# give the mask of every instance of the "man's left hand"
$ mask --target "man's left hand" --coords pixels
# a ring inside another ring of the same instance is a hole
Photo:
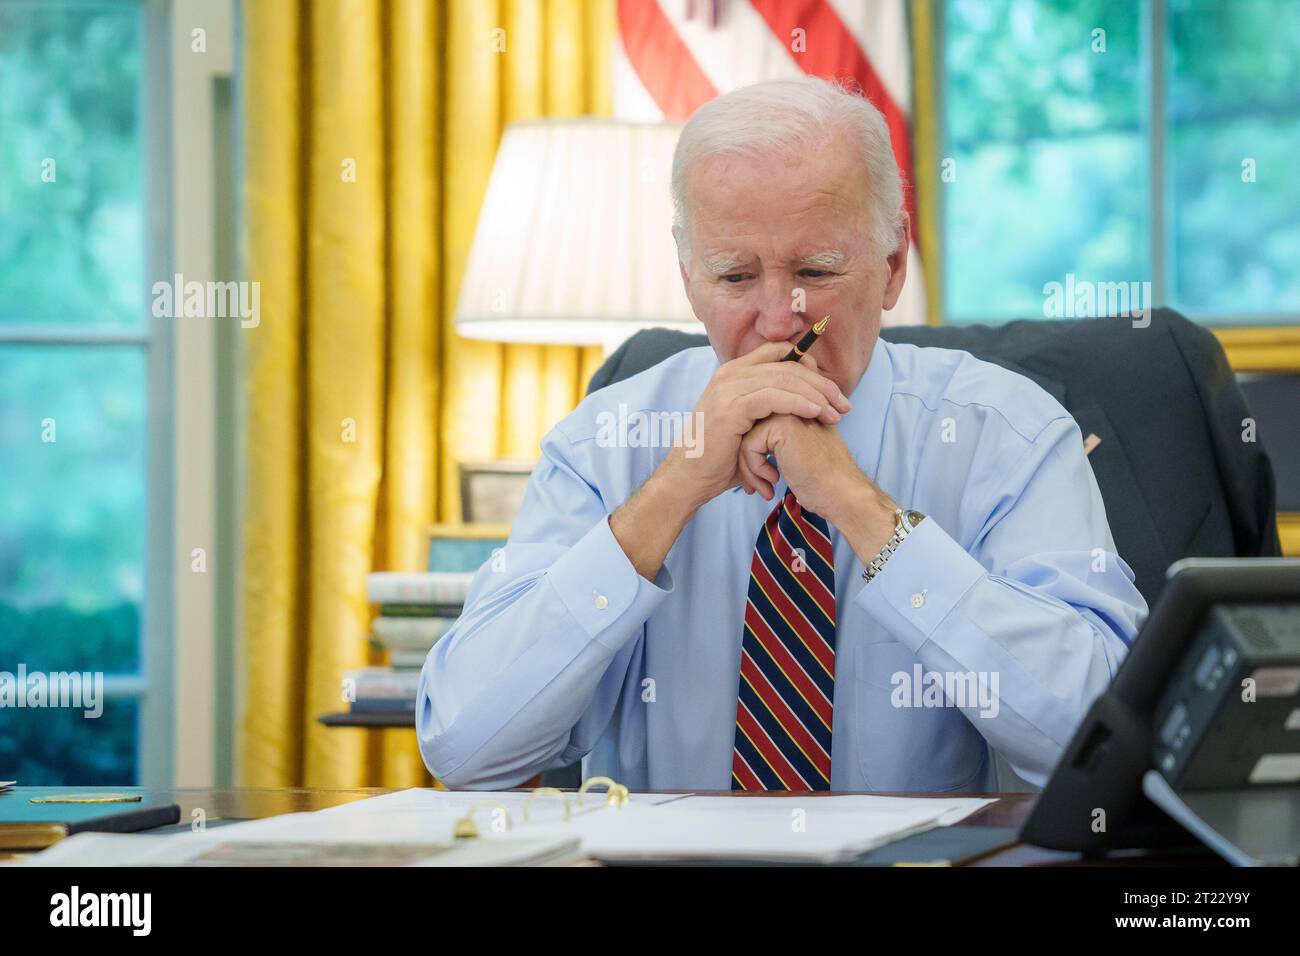
[[[774,495],[774,485],[782,476],[795,494],[801,507],[822,517],[844,534],[861,560],[869,563],[894,534],[897,505],[860,469],[836,428],[792,415],[774,415],[755,424],[741,440],[739,468],[746,487],[770,501]],[[769,454],[776,457],[779,469],[766,459]]]

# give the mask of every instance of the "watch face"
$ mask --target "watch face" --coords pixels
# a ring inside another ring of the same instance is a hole
[[[925,518],[925,515],[913,510],[906,510],[903,514],[904,523],[908,530],[911,530]]]

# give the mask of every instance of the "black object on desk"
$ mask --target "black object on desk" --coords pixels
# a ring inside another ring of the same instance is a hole
[[[124,802],[75,802],[33,803],[32,797],[45,798],[67,794],[84,799],[86,795],[77,788],[39,787],[15,787],[0,794],[0,848],[7,850],[41,850],[68,836],[83,832],[131,833],[177,823],[180,817],[180,806],[174,803]],[[132,794],[132,790],[105,788],[105,792]]]
[[[1300,732],[1300,653],[1300,559],[1188,559],[1171,566],[1169,583],[1107,691],[1096,700],[1070,742],[1020,833],[1022,841],[1047,848],[1097,853],[1116,848],[1181,846],[1200,840],[1234,863],[1295,862],[1300,856]],[[1243,674],[1256,684],[1256,701],[1243,700]]]

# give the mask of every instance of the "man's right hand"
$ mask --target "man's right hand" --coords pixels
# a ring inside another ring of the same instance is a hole
[[[815,359],[806,354],[799,362],[781,360],[792,348],[788,342],[770,342],[721,366],[714,374],[694,408],[696,436],[700,455],[688,458],[682,446],[674,447],[660,467],[666,477],[671,475],[678,494],[696,509],[731,488],[741,486],[750,494],[757,490],[747,484],[739,467],[740,441],[755,423],[775,414],[792,414],[833,426],[851,406],[837,385],[819,372]]]

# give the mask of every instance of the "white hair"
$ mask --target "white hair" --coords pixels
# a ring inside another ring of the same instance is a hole
[[[673,154],[671,185],[679,259],[689,262],[690,222],[686,190],[690,171],[704,158],[720,156],[764,157],[774,155],[799,156],[824,143],[843,143],[859,152],[866,173],[868,236],[873,248],[888,254],[896,250],[898,230],[904,222],[903,185],[893,154],[888,126],[882,114],[869,101],[842,82],[812,76],[765,81],[731,91],[701,106],[683,127]]]

